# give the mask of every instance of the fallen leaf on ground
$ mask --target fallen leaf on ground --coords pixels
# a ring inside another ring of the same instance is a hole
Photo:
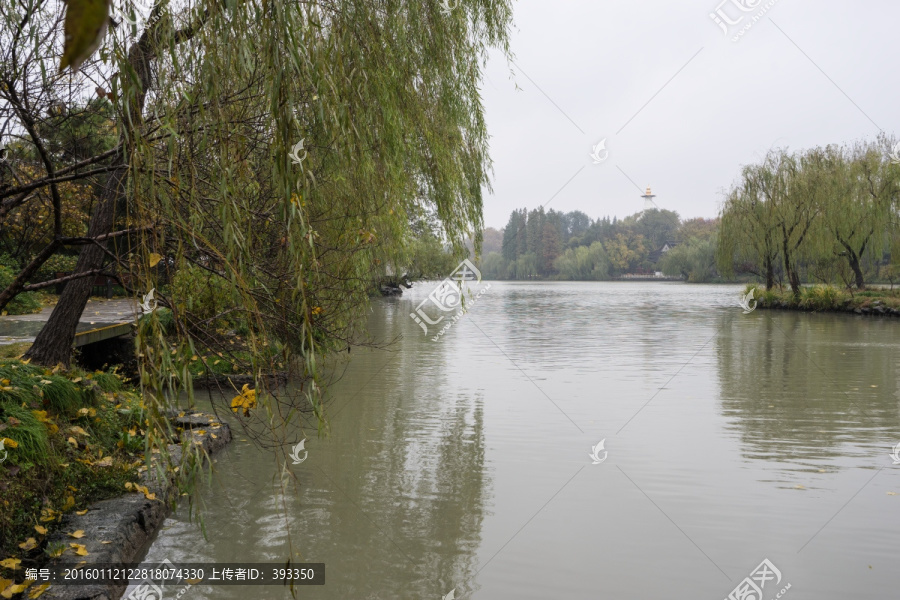
[[[105,467],[113,466],[113,461],[111,456],[107,456],[100,460],[93,463],[94,466]]]
[[[37,587],[32,590],[29,594],[29,598],[33,600],[41,596],[45,592],[49,589],[51,583],[44,583]]]
[[[77,447],[78,443],[76,439],[73,437],[69,437],[67,440],[68,443],[72,445]]]
[[[66,500],[63,506],[63,511],[67,511],[74,507],[75,503],[74,497],[70,495],[71,496],[67,496]]]
[[[76,555],[85,556],[90,555],[86,549],[85,545],[74,543],[69,544],[74,550]]]
[[[19,564],[21,563],[21,559],[11,558],[7,558],[0,562],[0,566],[13,570],[17,569]]]
[[[35,581],[33,580],[26,579],[23,583],[19,584],[15,584],[7,587],[0,595],[4,598],[11,599],[13,595],[21,593],[29,586]]]
[[[87,509],[80,511],[76,511],[76,514],[80,516],[87,514],[88,510],[89,509]]]
[[[9,438],[2,438],[2,441],[6,448],[17,448],[18,446],[18,442]]]
[[[43,522],[47,522],[55,520],[61,515],[57,512],[50,508],[46,508],[41,510],[41,515],[40,520]]]
[[[34,528],[36,532],[40,534],[41,535],[46,535],[47,531],[48,531],[45,527],[38,525],[37,524]]]
[[[77,531],[69,533],[67,534],[71,537],[77,539],[84,537],[84,531],[82,530],[77,530]]]
[[[87,436],[89,435],[85,430],[78,426],[71,426],[70,428],[69,426],[69,431],[76,434],[77,435],[82,435]]]
[[[18,545],[22,550],[28,551],[34,549],[37,545],[35,538],[28,538],[26,541]]]

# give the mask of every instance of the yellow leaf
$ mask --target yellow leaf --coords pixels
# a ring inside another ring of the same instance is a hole
[[[87,436],[89,435],[85,430],[78,426],[71,426],[68,430],[73,433],[77,435],[82,435]]]
[[[38,586],[29,593],[29,598],[33,600],[41,596],[49,588],[51,584],[48,582]]]
[[[40,518],[41,522],[49,522],[57,519],[61,514],[49,508],[44,508],[46,509],[42,509]]]
[[[149,265],[151,268],[156,266],[162,259],[161,255],[157,253],[150,253],[149,256]]]
[[[20,549],[27,551],[29,551],[35,548],[37,545],[35,538],[29,538],[24,542],[18,545]]]
[[[88,416],[92,417],[96,416],[96,409],[92,408],[82,408],[78,411],[80,416]]]
[[[21,562],[21,559],[11,558],[0,561],[0,566],[5,568],[14,570],[18,568],[18,566]]]
[[[78,444],[77,440],[73,437],[69,437],[67,441],[70,444],[77,447],[79,445]]]
[[[76,514],[80,516],[87,514],[88,510],[89,509],[87,509],[80,511],[76,511]]]
[[[14,584],[14,580],[7,579],[3,578],[0,578],[0,594],[4,591],[10,586]]]
[[[113,542],[111,541],[104,540],[100,542],[102,543],[100,544],[110,544]]]
[[[26,579],[22,584],[18,584],[12,585],[6,588],[0,595],[4,598],[11,599],[13,595],[21,593],[35,581]]]
[[[74,507],[75,503],[74,497],[70,495],[66,497],[66,500],[63,507],[63,511],[67,511]]]
[[[93,463],[94,466],[105,467],[113,466],[113,461],[111,456],[107,456],[100,460]]]
[[[18,442],[9,438],[3,438],[1,439],[6,448],[17,448],[18,446]]]
[[[45,527],[38,525],[37,524],[34,528],[37,533],[41,535],[46,535],[47,531],[48,531]]]
[[[82,379],[81,377],[77,377],[77,378],[72,379],[72,383],[78,383],[82,381]]]
[[[74,549],[76,555],[85,556],[89,555],[86,549],[85,545],[74,543],[70,543],[70,547]]]
[[[78,539],[84,537],[84,531],[82,530],[77,530],[77,531],[66,534],[73,538]]]

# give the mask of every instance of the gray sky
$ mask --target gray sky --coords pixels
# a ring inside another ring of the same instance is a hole
[[[900,123],[896,24],[900,18],[900,3],[895,1],[779,0],[750,0],[726,0],[720,10],[732,20],[746,16],[726,34],[710,17],[722,0],[567,0],[557,1],[521,0],[515,3],[515,30],[511,41],[516,65],[510,65],[496,52],[486,71],[483,92],[494,162],[493,193],[485,196],[485,226],[504,227],[513,208],[546,206],[560,211],[581,210],[593,218],[606,215],[622,217],[642,209],[641,190],[650,183],[659,207],[677,211],[683,218],[716,216],[724,191],[738,176],[740,165],[757,161],[771,146],[795,149],[874,138],[881,130],[892,136]],[[609,155],[601,164],[593,164],[591,149],[604,137]],[[766,12],[736,43],[730,39],[760,11]],[[743,13],[735,4],[756,8]]]

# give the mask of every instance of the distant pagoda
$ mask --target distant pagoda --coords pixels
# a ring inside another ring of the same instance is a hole
[[[651,188],[648,184],[645,194],[641,196],[644,200],[644,205],[643,209],[644,211],[656,209],[658,208],[655,203],[653,199],[656,195],[652,194]]]

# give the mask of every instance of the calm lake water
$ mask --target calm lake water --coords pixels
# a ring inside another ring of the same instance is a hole
[[[435,285],[423,282],[400,298],[375,301],[368,331],[374,340],[398,340],[386,350],[354,349],[342,379],[331,388],[330,436],[320,439],[310,430],[307,461],[289,467],[295,477],[284,490],[272,451],[258,449],[237,429],[234,444],[217,456],[212,481],[204,490],[206,539],[183,507],[170,517],[145,562],[284,562],[287,558],[326,563],[326,585],[299,588],[300,598],[341,600],[440,599],[454,589],[456,600],[679,598],[722,600],[767,558],[780,573],[780,580],[765,580],[762,597],[795,599],[882,599],[900,597],[900,468],[889,455],[900,441],[900,321],[845,315],[758,311],[745,315],[737,305],[740,286],[698,286],[675,283],[490,283],[490,289],[436,342],[409,317]],[[183,600],[290,598],[285,587],[195,586],[184,593]]]

